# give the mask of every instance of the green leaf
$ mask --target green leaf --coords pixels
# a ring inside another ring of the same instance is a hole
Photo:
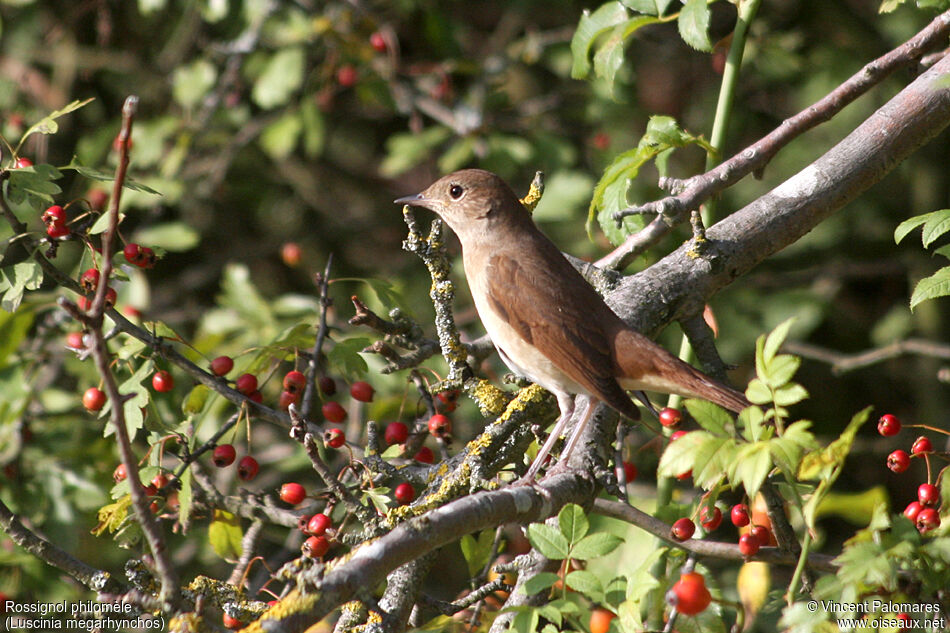
[[[521,590],[527,595],[534,595],[548,589],[553,586],[558,579],[558,575],[552,572],[542,572],[530,578],[521,586]]]
[[[609,581],[605,590],[605,602],[616,609],[626,599],[627,585],[627,578],[624,576],[616,576]]]
[[[792,383],[783,387],[776,389],[774,393],[774,403],[781,407],[790,406],[808,398],[808,392],[800,385]]]
[[[917,227],[925,223],[929,214],[925,214],[912,217],[902,222],[895,228],[894,235],[895,243],[899,243],[911,232]]]
[[[193,497],[193,486],[192,488],[193,476],[192,471],[189,467],[182,474],[180,478],[181,486],[179,493],[179,503],[178,522],[183,525],[189,524],[191,514]]]
[[[488,563],[492,552],[494,540],[494,531],[490,530],[486,530],[479,533],[477,540],[473,535],[464,535],[460,541],[460,548],[467,563],[470,576],[474,577],[482,571]]]
[[[152,225],[136,230],[135,238],[139,243],[154,248],[159,248],[172,252],[182,252],[190,250],[199,244],[201,239],[200,233],[190,225],[180,221],[172,221]]]
[[[944,234],[950,231],[950,209],[943,209],[912,217],[900,223],[894,232],[895,244],[899,242],[917,227],[923,225],[922,236],[922,246],[926,248]]]
[[[745,394],[747,398],[751,403],[759,405],[768,404],[772,402],[772,392],[766,384],[761,380],[756,378],[751,380],[746,390]]]
[[[17,152],[27,138],[34,133],[47,134],[55,134],[58,130],[57,119],[76,110],[90,103],[94,99],[90,98],[82,101],[75,100],[68,104],[64,107],[51,113],[30,127],[22,136],[17,146]]]
[[[428,157],[434,148],[450,138],[452,133],[448,128],[441,126],[432,126],[419,133],[400,133],[391,135],[386,141],[386,156],[380,164],[380,173],[387,177],[395,177],[416,166]]]
[[[362,376],[368,371],[368,366],[360,353],[373,342],[368,338],[360,337],[355,337],[338,342],[327,354],[330,364],[347,377]]]
[[[182,106],[187,109],[191,109],[199,104],[214,85],[217,78],[217,73],[213,64],[203,59],[198,59],[190,64],[181,66],[175,69],[172,80],[172,90],[173,98]]]
[[[12,352],[17,349],[28,333],[34,321],[35,315],[34,311],[30,309],[14,310],[9,313],[0,313],[0,369],[7,367],[7,360]],[[20,362],[14,359],[14,363]]]
[[[308,158],[315,158],[322,153],[326,140],[326,124],[322,113],[313,99],[304,99],[300,105],[300,117],[303,127],[303,146],[304,152]]]
[[[540,616],[537,609],[533,607],[523,607],[519,606],[511,609],[517,613],[512,620],[508,630],[517,633],[535,633],[538,625]]]
[[[622,4],[633,11],[647,15],[655,16],[659,15],[659,10],[654,0],[621,0]]]
[[[749,498],[754,498],[773,466],[769,444],[766,440],[740,446],[729,474],[732,483],[741,483],[745,488]]]
[[[582,509],[579,505],[572,503],[568,503],[562,508],[558,515],[558,521],[561,533],[567,541],[569,547],[573,547],[578,541],[586,535],[589,529],[589,523]]]
[[[208,531],[209,540],[214,550],[218,555],[227,560],[237,559],[242,553],[242,531],[240,525],[240,519],[235,515],[223,510],[216,509]]]
[[[528,526],[527,533],[527,537],[532,546],[536,549],[544,556],[553,560],[562,560],[568,557],[569,553],[569,548],[568,541],[560,531],[549,525],[540,523],[536,523]]]
[[[910,307],[912,311],[919,304],[924,301],[941,297],[946,296],[950,293],[950,266],[938,270],[935,274],[920,280],[916,286],[910,300]]]
[[[299,142],[303,129],[303,123],[299,115],[294,112],[287,112],[266,126],[259,137],[259,142],[262,148],[273,160],[280,161],[286,159],[293,151]]]
[[[706,400],[694,399],[687,399],[684,404],[687,410],[690,414],[702,428],[715,435],[726,435],[729,433],[728,429],[733,426],[733,420],[729,413],[719,406]]]
[[[95,169],[81,165],[78,161],[77,157],[74,156],[69,164],[62,168],[65,170],[72,170],[87,178],[103,182],[110,182],[114,181],[114,173]],[[152,188],[137,181],[126,175],[125,179],[123,182],[123,188],[155,195],[162,195],[161,193]]]
[[[623,539],[612,534],[604,532],[596,532],[583,537],[575,543],[571,550],[571,557],[580,560],[587,560],[608,554],[614,550],[623,543]]]
[[[185,415],[196,415],[202,411],[212,391],[206,385],[199,384],[194,386],[185,399],[182,404],[182,410]]]
[[[595,602],[602,602],[603,587],[597,576],[592,572],[585,570],[576,570],[567,574],[565,578],[565,582],[567,586],[589,597]]]
[[[762,351],[762,357],[765,363],[770,363],[773,359],[784,342],[787,339],[788,333],[795,319],[794,317],[786,320],[773,329],[766,337]]]
[[[302,47],[289,47],[280,49],[269,59],[260,75],[256,79],[252,91],[252,100],[263,109],[271,109],[287,103],[295,91],[299,89],[303,82],[305,63],[305,55]]]
[[[765,367],[766,373],[762,378],[766,380],[769,386],[773,388],[777,388],[785,386],[796,373],[801,363],[801,358],[787,354],[779,354],[772,359]]]
[[[679,16],[677,23],[680,36],[690,46],[698,50],[706,52],[710,51],[712,47],[709,37],[709,31],[710,11],[706,0],[687,0]]]
[[[53,165],[43,164],[38,164],[31,167],[8,170],[7,187],[7,194],[11,202],[15,204],[26,203],[30,206],[38,208],[47,206],[55,202],[54,196],[62,193],[62,189],[52,181],[61,178],[62,174]]]
[[[572,38],[570,46],[573,62],[571,72],[571,77],[577,79],[585,78],[590,70],[589,53],[596,39],[601,35],[623,21],[627,18],[627,11],[620,2],[612,1],[602,5],[592,13],[586,10],[584,11]]]

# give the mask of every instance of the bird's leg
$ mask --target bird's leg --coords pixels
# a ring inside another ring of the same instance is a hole
[[[560,462],[566,464],[569,457],[579,440],[579,439],[590,420],[599,402],[596,398],[588,395],[587,399],[586,407],[578,423],[574,428],[560,457]]]
[[[526,474],[519,482],[528,483],[533,482],[537,473],[559,437],[563,432],[567,424],[571,419],[574,409],[574,399],[570,394],[564,393],[558,393],[556,394],[560,411],[560,415],[557,422],[529,468]]]

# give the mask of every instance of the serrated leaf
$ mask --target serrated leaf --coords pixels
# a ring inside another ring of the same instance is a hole
[[[509,627],[509,631],[516,633],[534,633],[537,629],[540,616],[536,608],[530,607],[515,607],[516,613]]]
[[[553,586],[558,579],[558,575],[552,572],[541,572],[525,581],[521,586],[521,590],[527,595],[534,595],[548,589]]]
[[[759,405],[767,404],[772,402],[772,395],[771,391],[766,384],[759,379],[756,378],[751,380],[745,392],[746,397],[751,403]]]
[[[581,79],[587,77],[591,66],[589,58],[589,54],[594,42],[599,36],[612,28],[627,18],[627,11],[620,2],[612,1],[602,5],[592,13],[584,11],[572,38],[570,46],[573,62],[570,76],[575,79]]]
[[[801,363],[801,358],[786,354],[779,354],[766,363],[765,368],[765,376],[761,377],[767,381],[769,386],[773,388],[777,388],[785,386],[791,379],[797,371]]]
[[[853,416],[848,425],[838,438],[826,447],[820,450],[811,452],[804,456],[798,475],[799,480],[827,479],[835,468],[841,466],[849,453],[855,437],[860,428],[867,420],[873,407],[867,407]]]
[[[924,248],[928,247],[935,241],[944,235],[945,233],[950,232],[950,209],[942,209],[928,214],[929,217],[922,230],[922,243]]]
[[[601,602],[601,597],[603,593],[603,587],[596,575],[589,571],[585,570],[576,570],[567,574],[565,578],[565,582],[567,586],[589,597],[595,602]]]
[[[950,293],[950,266],[938,270],[935,274],[920,280],[916,286],[910,300],[910,307],[912,311],[918,304],[929,299],[933,299],[946,296]]]
[[[627,589],[627,578],[624,576],[616,576],[608,582],[604,592],[606,603],[616,608],[625,600]]]
[[[192,471],[189,467],[182,474],[180,478],[181,485],[178,496],[179,501],[178,522],[186,529],[190,521],[193,497],[193,489],[192,484],[193,478]]]
[[[554,605],[548,604],[539,606],[538,609],[539,615],[549,621],[542,630],[542,633],[559,633],[559,629],[556,627],[560,627],[562,623],[562,614]]]
[[[97,516],[99,523],[90,531],[93,535],[100,536],[106,532],[114,533],[119,529],[129,515],[132,503],[130,494],[125,494],[114,503],[106,505],[99,509]]]
[[[51,113],[30,127],[22,136],[16,148],[18,153],[19,149],[27,138],[34,133],[47,134],[55,134],[58,130],[58,125],[55,120],[84,106],[95,99],[90,98],[82,101],[75,100],[68,104],[62,108]]]
[[[227,561],[236,559],[241,556],[243,535],[240,525],[240,519],[230,512],[216,509],[208,530],[209,541],[216,553]]]
[[[572,503],[568,503],[560,511],[558,515],[558,521],[561,533],[565,538],[570,548],[587,534],[589,527],[589,523],[582,509],[579,505]]]
[[[370,286],[380,303],[385,306],[395,306],[399,304],[401,299],[400,295],[396,292],[392,283],[386,280],[371,278],[364,278],[360,280]]]
[[[762,352],[763,360],[767,363],[772,361],[787,338],[789,331],[796,318],[792,317],[784,321],[773,329],[766,337]]]
[[[715,435],[724,435],[728,434],[728,428],[733,425],[733,420],[729,413],[721,407],[715,404],[705,400],[695,399],[687,399],[684,404],[687,410],[690,414],[702,428]]]
[[[305,57],[304,50],[300,47],[287,47],[279,50],[269,59],[260,75],[256,79],[252,91],[252,100],[263,109],[271,109],[287,103],[295,91],[302,85],[305,66]]]
[[[705,0],[687,0],[677,20],[679,34],[688,45],[697,50],[706,52],[710,51],[712,47],[709,37],[710,10]]]
[[[582,560],[588,560],[592,558],[596,558],[610,553],[623,543],[622,539],[612,534],[604,532],[596,532],[585,536],[576,542],[571,550],[571,558]]]
[[[549,525],[540,523],[530,524],[527,530],[527,537],[529,541],[535,549],[544,556],[553,560],[562,560],[568,557],[569,553],[569,549],[567,540],[560,531]]]
[[[103,182],[112,182],[114,179],[114,173],[95,169],[81,165],[74,155],[69,165],[62,168],[65,170],[73,170],[84,177]],[[123,182],[123,188],[155,195],[162,195],[161,193],[152,188],[133,179],[126,175],[125,179]]]
[[[674,477],[691,469],[693,464],[694,455],[699,446],[712,436],[704,431],[691,431],[680,437],[676,441],[670,442],[663,452],[657,468],[658,474],[662,476]]]
[[[368,370],[368,365],[360,353],[373,342],[368,338],[360,337],[355,337],[338,342],[327,354],[328,362],[346,377],[363,376]]]
[[[694,454],[693,479],[696,486],[707,490],[719,483],[730,465],[735,460],[738,443],[731,437],[715,437],[705,441]]]
[[[729,474],[730,479],[734,483],[743,485],[747,492],[749,498],[754,498],[768,474],[772,468],[771,453],[767,440],[741,446],[737,452],[735,461]]]
[[[774,394],[774,403],[781,407],[790,406],[808,398],[809,395],[806,389],[800,385],[794,383],[775,389]]]

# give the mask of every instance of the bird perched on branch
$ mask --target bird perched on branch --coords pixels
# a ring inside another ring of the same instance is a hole
[[[556,395],[561,415],[524,479],[531,481],[573,415],[575,393],[589,396],[587,405],[560,458],[565,462],[599,401],[632,420],[639,419],[639,410],[625,391],[655,391],[705,399],[738,413],[749,404],[742,394],[700,372],[625,324],[537,226],[512,189],[498,176],[485,170],[465,169],[443,177],[418,194],[397,199],[396,203],[429,209],[440,215],[460,239],[466,277],[480,318],[506,366]]]

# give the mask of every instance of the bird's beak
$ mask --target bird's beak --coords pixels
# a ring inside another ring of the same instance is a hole
[[[436,211],[436,202],[430,199],[427,199],[422,193],[414,195],[406,196],[394,200],[395,204],[405,205],[425,208]]]

